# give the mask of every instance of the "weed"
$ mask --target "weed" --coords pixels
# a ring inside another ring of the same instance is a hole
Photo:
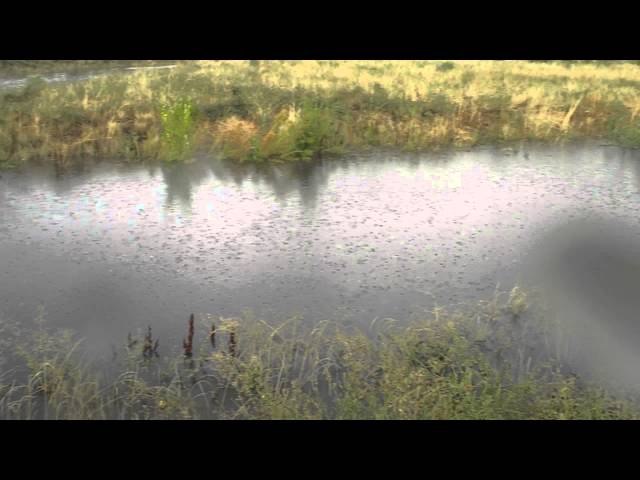
[[[163,104],[160,109],[160,116],[162,120],[162,139],[165,150],[165,157],[167,161],[176,161],[185,159],[192,151],[192,138],[194,131],[194,107],[192,101],[185,99],[181,99],[171,104]]]

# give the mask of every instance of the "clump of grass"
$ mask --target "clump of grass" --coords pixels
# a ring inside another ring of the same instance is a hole
[[[443,62],[436,65],[436,70],[440,72],[446,72],[454,69],[456,65],[452,62]]]
[[[336,128],[336,115],[331,109],[325,106],[320,106],[311,102],[305,102],[299,108],[293,107],[287,111],[282,112],[271,125],[268,132],[260,141],[260,146],[256,152],[256,156],[263,158],[272,158],[308,160],[316,158],[329,151],[336,151],[337,143]]]
[[[310,104],[305,104],[302,109],[298,120],[292,129],[291,133],[293,138],[294,150],[290,154],[302,159],[310,159],[321,154],[329,148],[329,143],[334,129],[333,122],[333,117],[330,110]]]
[[[152,330],[151,326],[149,326],[143,342],[143,356],[146,358],[158,357],[159,355],[158,351],[159,343],[159,339],[153,340]],[[128,345],[131,345],[131,340],[129,339]]]
[[[510,291],[508,302],[508,306],[511,312],[515,316],[519,316],[526,311],[528,307],[527,300],[527,296],[520,287],[516,286]]]
[[[185,159],[193,150],[192,138],[194,131],[194,107],[192,101],[188,99],[181,99],[171,103],[165,103],[160,108],[160,117],[162,121],[162,142],[164,157],[169,161],[177,161]]]
[[[8,371],[5,362],[0,379],[0,418],[178,418],[251,419],[554,419],[639,418],[638,405],[620,394],[615,396],[567,371],[543,340],[531,350],[532,339],[545,339],[549,332],[537,316],[525,316],[522,307],[522,292],[518,289],[504,300],[501,292],[472,311],[455,313],[437,309],[432,316],[404,327],[390,320],[373,323],[369,332],[327,321],[312,326],[295,317],[275,326],[247,315],[241,319],[217,318],[216,335],[224,341],[211,344],[211,316],[204,316],[192,336],[192,357],[185,363],[182,355],[145,358],[140,349],[120,348],[114,362],[97,369],[98,365],[89,366],[71,333],[50,331],[40,323],[32,334],[16,333],[6,322],[0,325],[5,341],[0,344],[2,357],[13,356],[14,369]],[[515,328],[510,315],[518,310],[525,328]]]
[[[217,144],[225,157],[239,161],[256,158],[256,150],[257,128],[254,123],[233,116],[218,123],[214,133]]]

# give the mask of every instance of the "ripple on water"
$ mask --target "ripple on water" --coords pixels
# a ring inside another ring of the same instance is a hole
[[[632,159],[615,168],[597,148],[586,154],[556,150],[547,157],[530,149],[528,160],[519,154],[497,159],[491,150],[455,153],[441,161],[407,162],[400,155],[392,161],[375,157],[323,161],[310,167],[303,178],[295,166],[281,166],[273,172],[246,169],[244,182],[236,183],[231,174],[237,167],[205,159],[169,172],[150,173],[142,168],[105,166],[59,179],[33,168],[4,182],[0,206],[0,250],[15,241],[41,244],[46,252],[80,262],[95,261],[98,268],[115,272],[139,269],[141,273],[134,281],[154,287],[135,301],[152,312],[157,298],[173,298],[199,305],[203,310],[241,311],[246,307],[259,308],[265,303],[282,312],[307,309],[308,316],[326,316],[345,306],[360,312],[370,311],[371,295],[392,299],[405,297],[419,280],[436,298],[463,300],[491,290],[508,272],[516,270],[534,238],[550,226],[595,213],[638,225],[640,171]],[[26,278],[40,282],[14,265],[0,274],[2,283]],[[156,312],[168,328],[181,313],[174,307]],[[414,307],[394,299],[388,310],[401,317]],[[348,291],[351,285],[364,285],[362,295],[341,299],[335,292]],[[172,277],[171,287],[146,278],[157,274]],[[58,275],[73,283],[78,268],[70,267]],[[38,259],[44,271],[59,269],[59,263]],[[54,302],[74,302],[74,297],[69,292],[56,295]],[[0,309],[12,303],[11,293],[0,293]],[[272,285],[281,285],[284,293],[274,294]],[[427,308],[432,297],[425,297],[423,307]],[[45,275],[39,288],[46,291]]]

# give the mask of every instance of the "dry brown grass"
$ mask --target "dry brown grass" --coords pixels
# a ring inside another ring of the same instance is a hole
[[[632,146],[640,146],[640,66],[634,63],[566,65],[520,61],[455,61],[440,69],[441,61],[262,61],[257,65],[244,61],[188,61],[171,70],[141,71],[119,78],[102,78],[66,85],[34,85],[18,92],[0,94],[0,161],[8,164],[35,157],[71,158],[84,157],[122,157],[137,161],[156,158],[163,153],[163,126],[159,105],[170,105],[187,99],[194,105],[194,142],[198,148],[218,147],[225,155],[238,160],[293,159],[372,146],[389,146],[408,149],[425,149],[446,146],[469,146],[481,143],[507,143],[531,140],[549,142],[604,140]]]

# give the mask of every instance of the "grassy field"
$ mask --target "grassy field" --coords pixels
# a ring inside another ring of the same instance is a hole
[[[375,322],[368,333],[326,321],[312,327],[295,318],[275,326],[248,316],[238,319],[224,319],[201,315],[194,321],[193,336],[186,332],[182,353],[156,341],[152,332],[138,338],[130,336],[113,354],[113,360],[93,365],[81,354],[82,346],[70,333],[49,330],[41,317],[28,333],[6,321],[0,324],[0,418],[36,419],[456,419],[638,419],[640,411],[630,395],[618,392],[615,396],[580,379],[566,367],[562,339],[551,334],[553,325],[545,316],[532,312],[526,295],[516,288],[509,294],[497,294],[470,313],[449,313],[437,308],[430,317],[405,327],[387,319]],[[215,335],[211,338],[211,325],[215,324]]]
[[[413,150],[471,146],[479,144],[506,144],[523,141],[564,142],[595,140],[640,147],[640,64],[631,62],[426,61],[184,61],[175,69],[137,72],[69,84],[46,84],[35,79],[21,90],[0,91],[0,162],[7,167],[34,158],[64,163],[80,158],[181,161],[198,151],[216,151],[236,161],[294,161],[329,154],[381,146]]]

